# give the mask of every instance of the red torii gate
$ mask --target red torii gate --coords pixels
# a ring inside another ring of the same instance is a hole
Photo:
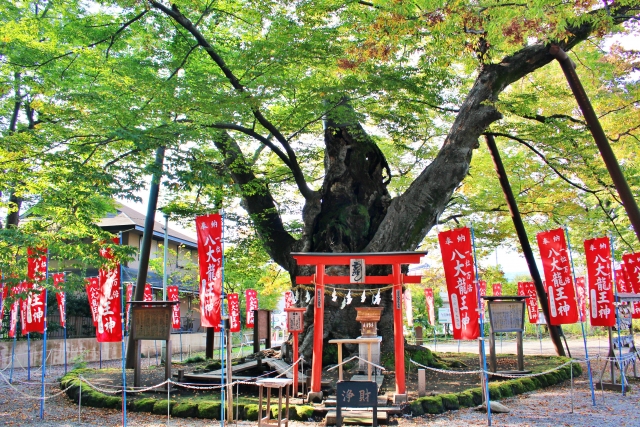
[[[383,276],[365,276],[364,281],[357,284],[375,285],[393,284],[394,350],[395,354],[396,400],[400,401],[406,397],[403,328],[402,317],[402,285],[406,283],[420,283],[422,276],[413,276],[401,274],[401,265],[420,263],[420,259],[428,252],[381,252],[379,253],[291,253],[292,257],[297,261],[298,265],[314,265],[317,272],[311,276],[296,276],[296,284],[315,284],[314,329],[311,389],[311,393],[321,393],[321,385],[324,318],[324,292],[325,284],[347,285],[352,283],[350,276],[333,276],[325,274],[325,266],[330,265],[351,265],[352,260],[364,260],[365,265],[392,265],[392,274]]]

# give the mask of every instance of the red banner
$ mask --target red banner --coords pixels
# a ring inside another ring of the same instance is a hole
[[[258,310],[258,302],[257,291],[252,289],[245,290],[246,314],[246,328],[254,328],[254,310]]]
[[[124,300],[128,303],[131,302],[133,295],[133,290],[134,286],[132,283],[128,283],[126,287],[126,300]],[[130,323],[129,322],[131,309],[131,305],[127,303],[126,308],[126,318],[125,323],[126,329],[128,332]]]
[[[53,283],[56,290],[56,295],[60,317],[60,327],[66,327],[66,294],[63,290],[62,284],[65,280],[65,273],[57,273],[52,275]]]
[[[292,291],[286,291],[284,292],[285,304],[285,308],[289,308],[294,306],[294,302],[293,293]]]
[[[85,281],[86,285],[85,286],[87,293],[89,304],[91,310],[92,318],[94,326],[97,326],[97,321],[99,298],[99,281],[98,277],[92,277],[90,278],[86,278]]]
[[[432,326],[435,325],[435,315],[434,294],[432,288],[424,288],[425,298],[425,303],[428,315],[429,322]]]
[[[492,288],[493,296],[502,296],[502,284],[500,283],[494,283],[496,284],[492,284]]]
[[[640,289],[636,286],[630,272],[638,270],[638,260],[633,257],[634,256],[623,255],[623,261],[627,256],[627,262],[621,265],[622,271],[622,275],[624,278],[624,282],[626,285],[627,291],[631,293],[639,293]],[[634,319],[640,319],[640,302],[631,302],[632,318]],[[628,261],[629,262],[635,267],[629,267]],[[637,275],[635,279],[638,279]]]
[[[625,268],[625,272],[627,281],[631,288],[631,292],[636,293],[640,293],[640,253],[634,253],[632,254],[624,254],[622,258]]]
[[[4,302],[6,299],[8,295],[8,287],[6,286],[2,283],[0,283],[0,324],[1,324],[4,314]]]
[[[539,316],[538,302],[537,298],[537,294],[534,282],[518,282],[518,289],[517,291],[519,296],[530,296],[526,299],[526,303],[528,311],[528,315],[529,323],[533,324],[537,324]]]
[[[17,298],[12,304],[10,310],[10,321],[8,335],[9,337],[13,338],[16,336],[18,319],[20,311],[21,303],[21,299]],[[12,296],[14,296],[21,293],[23,284],[20,284],[11,289]]]
[[[483,280],[478,281],[479,289],[479,294],[481,298],[482,308],[482,309],[481,315],[484,320],[485,306],[486,308],[486,302],[482,297],[486,296],[487,286],[487,282]]]
[[[239,297],[237,293],[230,293],[232,294],[227,294],[227,298],[229,314],[229,324],[230,332],[240,332],[241,328],[240,315],[240,310]]]
[[[46,299],[46,290],[38,284],[46,279],[47,271],[47,250],[40,248],[36,249],[28,248],[28,276],[31,282],[26,300],[23,304],[24,315],[23,334],[33,332],[44,333],[45,325]]]
[[[99,269],[99,297],[97,318],[96,335],[98,342],[118,342],[122,340],[122,317],[121,319],[122,307],[120,281],[120,267],[118,263],[111,270]],[[103,249],[101,252],[102,257],[108,259],[113,259],[113,253],[108,249]],[[119,239],[114,237],[113,242],[118,243]]]
[[[180,324],[180,312],[179,295],[179,291],[178,286],[173,285],[171,286],[167,286],[167,295],[168,301],[176,301],[179,303],[172,306],[172,327],[175,329],[179,329],[181,325]]]
[[[222,268],[222,222],[220,214],[212,214],[203,216],[196,217],[196,225],[198,245],[199,264],[200,274],[200,291],[201,325],[204,327],[214,327],[218,328],[220,324],[220,313],[222,282],[221,268]]]
[[[470,230],[465,227],[439,233],[438,235],[448,289],[451,312],[454,339],[472,340],[479,336],[478,309],[478,304],[476,290],[474,284],[474,265],[471,245]]]
[[[611,252],[609,238],[607,237],[589,239],[584,242],[587,269],[588,275],[590,302],[590,322],[592,326],[614,326],[616,322],[615,313],[613,287],[611,263]]]
[[[570,324],[578,322],[578,311],[575,298],[575,294],[571,272],[570,261],[563,228],[560,228],[536,234],[546,281],[549,304],[550,318],[546,321],[552,325]]]
[[[154,301],[153,300],[153,293],[152,288],[150,283],[145,283],[143,293],[143,301],[148,302]]]
[[[578,318],[582,321],[586,321],[587,317],[586,311],[587,307],[587,288],[586,283],[584,277],[577,277],[576,280],[577,302],[580,309],[579,313],[581,317]]]

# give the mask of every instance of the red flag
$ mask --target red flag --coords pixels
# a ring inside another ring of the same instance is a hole
[[[221,302],[222,280],[221,270],[222,266],[222,222],[220,214],[211,214],[203,216],[196,217],[196,222],[200,275],[200,291],[201,325],[204,327],[210,327],[219,328],[220,322],[220,308]]]
[[[576,280],[577,302],[580,310],[579,313],[581,321],[586,321],[587,315],[586,317],[587,295],[587,288],[584,277],[577,277]]]
[[[4,312],[4,301],[6,300],[8,293],[8,288],[4,283],[0,283],[0,322],[1,324],[3,318]]]
[[[21,305],[21,299],[17,298],[12,304],[10,310],[10,322],[8,334],[12,338],[16,337],[18,318],[19,314]],[[14,296],[21,293],[23,284],[20,284],[11,289],[11,293],[13,297]]]
[[[537,239],[544,270],[545,278],[548,285],[547,289],[549,302],[550,319],[546,320],[552,325],[556,325],[576,323],[578,320],[578,312],[575,298],[575,294],[571,272],[570,262],[563,228],[537,233]]]
[[[428,314],[429,322],[432,326],[435,325],[435,313],[434,298],[433,289],[431,288],[426,288],[424,289],[425,295],[425,301]]]
[[[627,256],[627,261],[633,261],[630,263],[635,265],[635,267],[629,267],[628,263],[621,264],[623,281],[626,286],[627,292],[632,293],[640,293],[638,288],[634,285],[634,281],[629,272],[637,268],[637,260],[634,260],[632,256]],[[640,319],[640,302],[632,302],[630,307],[632,311],[632,319]],[[625,255],[623,255],[623,259],[625,259]]]
[[[492,288],[493,296],[502,296],[502,284],[500,283],[494,283],[496,284],[492,284]]]
[[[406,316],[407,325],[411,327],[413,324],[412,298],[411,292],[409,289],[405,289],[405,291],[403,297]]]
[[[60,324],[62,327],[66,327],[66,295],[62,288],[62,284],[65,280],[65,273],[57,273],[52,275],[54,286],[56,290],[56,295],[60,317]]]
[[[528,319],[531,324],[537,324],[539,316],[538,302],[537,298],[537,294],[534,282],[518,282],[518,296],[530,296],[526,300],[527,307],[528,311]]]
[[[230,332],[239,332],[241,329],[240,316],[240,312],[239,297],[237,293],[227,294],[228,307],[229,311]]]
[[[153,300],[153,293],[152,288],[150,283],[145,283],[144,287],[143,296],[143,301],[148,302],[154,301]]]
[[[478,281],[479,287],[479,291],[480,297],[482,297],[486,296],[487,284],[487,282],[483,280]],[[484,317],[486,302],[485,300],[481,298],[482,308],[482,309],[481,315],[484,320]]]
[[[169,301],[176,301],[179,303],[172,306],[172,326],[175,330],[180,328],[180,312],[179,295],[179,291],[178,286],[173,285],[167,287],[167,297]]]
[[[254,310],[258,310],[258,302],[257,291],[252,289],[245,290],[246,312],[246,328],[254,328]]]
[[[116,264],[111,270],[99,269],[99,295],[96,332],[97,342],[118,342],[122,340],[121,296],[120,277],[120,265]],[[103,248],[101,252],[102,257],[108,259],[113,259],[113,253],[107,248]],[[113,242],[118,243],[119,239],[114,237]]]
[[[28,248],[28,275],[31,282],[29,286],[29,291],[25,301],[23,301],[24,313],[25,313],[23,327],[23,334],[31,332],[44,333],[45,323],[46,301],[46,290],[41,286],[38,283],[46,279],[47,271],[47,253],[46,249],[38,248],[39,249]]]
[[[603,326],[607,327],[614,326],[616,322],[615,314],[611,262],[611,252],[609,238],[606,237],[585,240],[584,243],[589,286],[590,304],[590,321],[592,326]]]
[[[133,294],[133,287],[134,287],[132,283],[128,283],[126,287],[126,303],[131,302]],[[126,308],[126,316],[125,325],[128,332],[129,329],[129,325],[130,325],[129,321],[130,317],[131,305],[127,303]]]
[[[471,245],[470,230],[465,227],[443,232],[438,234],[447,284],[453,325],[453,335],[454,339],[472,340],[477,338],[479,334],[478,311],[478,304],[476,290],[474,284],[474,265]]]
[[[636,293],[640,293],[640,252],[636,253],[630,254],[624,254],[622,257],[625,267],[626,279],[631,288],[631,292]]]
[[[86,289],[92,316],[94,326],[97,326],[98,303],[99,299],[99,281],[98,277],[92,277],[90,278],[85,279],[86,286],[85,284]]]
[[[284,292],[285,304],[285,308],[289,308],[294,306],[293,296],[293,292],[291,291],[286,291]]]

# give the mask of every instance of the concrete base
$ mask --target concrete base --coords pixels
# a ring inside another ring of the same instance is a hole
[[[309,403],[321,403],[323,399],[323,394],[320,390],[320,392],[311,392],[311,390],[308,394],[307,401]]]
[[[407,398],[407,394],[394,394],[393,397],[393,404],[396,405],[400,404],[401,403],[405,403],[408,401]]]

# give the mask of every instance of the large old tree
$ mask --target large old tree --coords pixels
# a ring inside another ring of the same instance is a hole
[[[637,65],[635,54],[620,47],[600,53],[603,36],[620,31],[621,22],[633,26],[640,7],[636,1],[608,3],[540,1],[504,4],[498,1],[443,2],[439,1],[177,1],[173,3],[150,0],[58,5],[44,1],[26,9],[10,8],[5,13],[5,37],[3,74],[13,87],[3,99],[6,115],[4,159],[23,160],[19,169],[7,167],[2,192],[11,211],[17,210],[28,193],[64,191],[65,184],[78,180],[108,195],[130,196],[142,183],[156,146],[168,147],[164,168],[167,196],[175,213],[224,207],[237,195],[270,257],[293,277],[298,273],[291,252],[376,252],[416,250],[434,225],[474,214],[505,213],[504,202],[489,198],[494,182],[481,191],[469,187],[485,204],[464,199],[461,184],[469,175],[473,152],[488,130],[517,143],[508,153],[515,163],[521,155],[522,168],[513,165],[523,198],[531,192],[558,187],[575,199],[576,210],[559,216],[564,220],[578,211],[596,211],[625,237],[628,224],[612,206],[617,202],[609,180],[596,163],[586,127],[562,81],[544,82],[549,74],[559,74],[548,49],[554,43],[566,51],[583,48],[576,59],[600,66],[592,77],[604,102],[621,102],[608,113],[625,116],[609,129],[615,142],[634,144],[638,137],[637,78],[628,77]],[[359,333],[353,310],[343,310],[327,297],[326,338],[356,337]],[[380,324],[384,348],[392,349],[392,321],[389,309]],[[527,209],[535,219],[560,217],[544,207]],[[47,182],[30,189],[23,178],[31,173]],[[485,226],[485,238],[504,238],[504,230]],[[66,181],[49,172],[60,167],[68,168]],[[47,155],[31,167],[23,159]],[[311,334],[307,334],[302,351],[309,352]],[[383,293],[382,306],[390,305],[390,293]],[[77,208],[75,199],[57,203]],[[585,168],[574,169],[574,154]],[[14,226],[17,220],[10,214],[5,223]],[[534,162],[537,171],[526,177]],[[556,143],[565,134],[568,142]]]

